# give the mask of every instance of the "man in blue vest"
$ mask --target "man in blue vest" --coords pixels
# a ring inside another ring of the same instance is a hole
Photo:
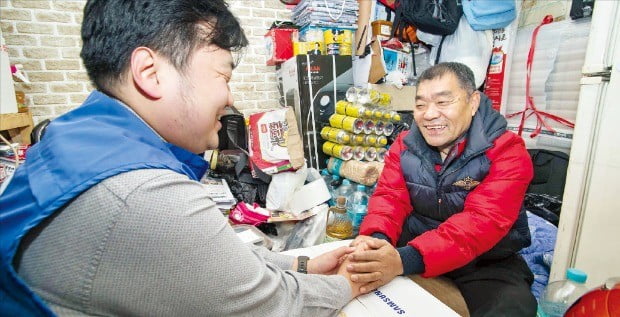
[[[233,101],[228,85],[234,65],[232,53],[249,44],[242,29],[223,0],[88,0],[84,10],[81,56],[89,76],[97,88],[80,107],[54,120],[49,126],[43,139],[29,150],[25,164],[19,167],[0,198],[0,252],[0,312],[9,316],[78,315],[188,316],[205,315],[298,316],[332,315],[359,293],[359,284],[353,283],[339,261],[351,248],[342,248],[311,260],[275,254],[263,248],[252,248],[241,242],[199,182],[209,165],[197,154],[217,147],[220,125],[218,118]]]
[[[353,244],[364,242],[372,249],[351,254],[355,262],[350,265],[353,280],[371,283],[363,287],[362,291],[383,285],[397,275],[419,274],[425,277],[443,276],[452,280],[461,292],[472,316],[535,316],[536,300],[530,291],[533,275],[525,262],[517,252],[530,244],[530,236],[523,201],[526,189],[533,176],[533,167],[522,138],[506,130],[507,120],[492,108],[490,100],[475,89],[473,73],[467,66],[459,63],[440,63],[426,70],[419,78],[413,112],[415,124],[410,130],[400,134],[386,155],[385,166],[375,191],[369,202],[368,213],[360,227],[360,235]]]

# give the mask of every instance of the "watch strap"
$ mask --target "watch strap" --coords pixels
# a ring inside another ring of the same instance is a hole
[[[297,272],[307,274],[307,267],[309,259],[309,257],[307,256],[300,256],[296,259],[298,260],[297,268]]]

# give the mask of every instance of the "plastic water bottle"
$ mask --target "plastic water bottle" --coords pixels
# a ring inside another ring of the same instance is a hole
[[[549,283],[539,301],[541,315],[547,317],[561,317],[575,301],[588,291],[585,285],[587,274],[580,270],[573,268],[569,268],[566,273],[566,279]]]
[[[336,193],[339,186],[340,180],[340,176],[338,175],[331,175],[331,179],[328,184],[328,188],[330,191],[331,199],[328,204],[330,206],[335,206],[336,204],[337,193]]]
[[[366,186],[359,184],[356,188],[351,197],[351,202],[347,209],[347,212],[352,221],[353,229],[353,236],[357,235],[359,231],[359,228],[367,212],[368,200],[368,196],[366,193]]]
[[[344,179],[341,184],[336,191],[336,199],[338,198],[337,197],[341,196],[345,197],[347,207],[350,203],[349,202],[351,198],[354,188],[350,181],[348,179]]]
[[[326,184],[327,187],[330,192],[331,192],[332,188],[332,176],[327,169],[323,169],[321,172],[321,176]]]

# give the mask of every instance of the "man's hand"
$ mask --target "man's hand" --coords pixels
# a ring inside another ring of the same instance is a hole
[[[352,299],[362,294],[361,289],[364,283],[352,281],[351,278],[351,272],[347,271],[347,266],[352,263],[350,254],[343,257],[344,261],[338,269],[337,274],[344,276],[350,284],[351,289]],[[356,245],[358,246],[352,249],[358,251],[367,250],[368,246],[364,243]]]
[[[353,282],[364,284],[360,289],[361,293],[367,293],[389,282],[395,277],[403,273],[402,261],[398,252],[392,245],[385,240],[370,238],[363,241],[369,250],[357,250],[348,256],[351,261],[347,266],[347,270],[352,273],[351,278]]]
[[[376,238],[370,237],[372,236],[358,235],[350,245],[350,246],[355,247],[356,247],[361,243],[375,239]]]
[[[355,250],[355,248],[343,246],[332,251],[324,253],[308,261],[308,273],[315,274],[335,274],[338,270],[340,266],[343,262],[346,256]]]

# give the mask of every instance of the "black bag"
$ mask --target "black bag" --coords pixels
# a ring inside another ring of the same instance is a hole
[[[236,149],[240,148],[246,151],[248,150],[245,122],[244,116],[240,113],[235,112],[230,114],[223,115],[220,120],[222,127],[218,132],[219,144],[218,149],[223,150]]]
[[[455,32],[463,12],[461,0],[397,0],[395,7],[395,15],[394,28],[397,34],[401,34],[408,25],[412,25],[424,32],[440,35],[449,35]]]
[[[530,149],[528,150],[534,166],[534,176],[527,190],[528,193],[543,194],[551,196],[556,198],[562,200],[566,178],[569,156],[563,152],[540,149]]]

